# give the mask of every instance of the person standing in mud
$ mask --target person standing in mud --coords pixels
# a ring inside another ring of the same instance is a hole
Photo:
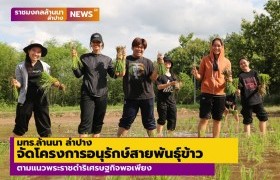
[[[171,136],[174,131],[176,126],[177,116],[177,112],[175,96],[174,97],[175,88],[179,89],[179,85],[175,76],[171,71],[173,64],[172,60],[168,57],[163,57],[165,68],[166,66],[166,72],[165,74],[158,77],[156,83],[158,89],[157,100],[157,110],[159,118],[158,117],[157,124],[157,131],[158,137],[162,137],[163,135],[163,128],[167,120],[167,136]]]
[[[267,113],[264,108],[262,98],[259,93],[259,89],[260,83],[258,73],[255,71],[250,69],[249,65],[249,61],[245,58],[241,58],[239,61],[240,69],[243,71],[238,75],[239,79],[237,94],[242,96],[241,97],[241,102],[242,108],[241,113],[243,117],[244,131],[246,135],[250,136],[251,126],[253,120],[252,115],[253,112],[256,113],[257,118],[259,119],[259,127],[261,135],[265,135],[266,133],[266,122],[268,119]]]
[[[156,124],[154,116],[154,96],[153,82],[157,79],[158,75],[156,70],[154,69],[153,62],[147,58],[143,57],[144,52],[147,47],[147,40],[138,37],[133,40],[132,44],[132,48],[133,54],[126,57],[126,70],[125,74],[123,78],[124,102],[122,118],[120,119],[119,124],[117,135],[119,137],[127,136],[128,131],[133,123],[140,108],[141,109],[142,123],[144,127],[147,131],[149,138],[155,135]]]
[[[107,56],[102,54],[101,51],[104,47],[104,43],[101,34],[97,33],[93,33],[90,38],[90,45],[92,52],[81,55],[80,59],[81,63],[76,69],[72,69],[76,77],[79,78],[83,75],[83,82],[81,88],[81,98],[80,102],[81,116],[81,121],[78,128],[79,137],[88,137],[91,133],[93,137],[99,137],[102,129],[107,106],[107,98],[108,94],[107,81],[107,73],[111,77],[115,77],[115,74],[111,58]],[[73,59],[77,58],[77,54],[76,50],[72,50],[72,55]]]
[[[213,128],[212,133],[215,138],[220,136],[221,122],[223,114],[225,107],[225,80],[223,72],[227,69],[231,71],[231,64],[229,60],[224,56],[224,44],[220,38],[216,38],[211,42],[210,54],[202,58],[199,69],[198,71],[195,66],[192,70],[192,73],[197,80],[201,81],[200,110],[199,114],[200,120],[198,127],[198,137],[205,136],[205,131],[208,125],[208,121],[212,116],[213,122]],[[232,78],[229,80],[232,81]]]
[[[34,116],[36,128],[38,133],[40,137],[48,137],[52,135],[51,126],[51,122],[49,112],[49,105],[47,97],[43,89],[40,88],[40,81],[42,73],[45,72],[50,73],[50,67],[48,64],[41,60],[41,57],[45,57],[48,53],[47,48],[38,42],[33,42],[23,49],[26,54],[25,60],[17,65],[15,72],[16,78],[12,80],[12,85],[18,89],[20,89],[20,93],[18,99],[18,103],[16,109],[15,126],[13,130],[13,136],[16,137],[23,136],[28,130],[28,126],[33,112],[34,112]],[[57,81],[52,85],[56,87],[61,88],[61,84]]]

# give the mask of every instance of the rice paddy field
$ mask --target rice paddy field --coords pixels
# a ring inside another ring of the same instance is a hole
[[[228,120],[222,122],[221,138],[235,137],[239,139],[239,164],[216,164],[215,176],[11,176],[9,174],[9,138],[14,126],[15,108],[1,108],[0,113],[1,130],[0,133],[0,180],[78,180],[147,180],[182,180],[186,179],[203,180],[266,180],[280,180],[280,107],[265,107],[269,113],[268,130],[265,138],[259,135],[258,121],[255,116],[250,137],[246,137],[243,133],[243,123],[237,124],[232,115],[229,115]],[[77,128],[80,120],[78,107],[59,107],[53,106],[50,111],[51,113],[53,137],[77,137]],[[195,107],[179,107],[177,125],[174,137],[197,137],[198,109]],[[108,107],[102,132],[102,137],[116,137],[118,122],[122,113],[122,106]],[[147,137],[146,131],[142,127],[140,114],[136,119],[129,133],[129,137]],[[29,129],[25,137],[38,137],[34,124],[33,116],[30,122]],[[206,133],[207,136],[211,136],[211,120]],[[156,110],[154,115],[158,116]]]

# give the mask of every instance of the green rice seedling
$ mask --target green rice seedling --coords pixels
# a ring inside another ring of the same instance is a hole
[[[263,173],[262,180],[271,180],[272,179],[271,174],[271,173],[266,171],[266,172]]]
[[[59,82],[57,78],[52,77],[51,75],[46,72],[42,72],[41,78],[40,81],[40,88],[44,91],[44,95],[45,95],[50,91],[51,87],[55,84],[59,86],[59,89],[64,91],[65,90],[65,86]]]
[[[237,78],[233,78],[232,82],[235,87],[239,87],[238,86],[239,79]]]
[[[126,47],[124,46],[117,46],[116,49],[117,53],[116,58],[115,70],[115,74],[118,76],[123,76],[125,75],[126,65]]]
[[[178,178],[179,177],[167,176],[155,176],[151,179],[154,180],[177,180]]]
[[[279,130],[278,130],[276,131],[275,131],[271,133],[268,134],[269,142],[269,143],[273,145],[278,152],[280,152],[280,134]],[[276,129],[280,129],[280,127],[277,128],[277,126],[276,124],[275,126],[273,125],[271,126],[276,127],[275,129]]]
[[[12,92],[12,96],[15,101],[17,101],[19,95],[18,88],[14,85],[13,81],[16,79],[14,77],[10,77],[9,80],[10,83],[12,87],[11,88]]]
[[[231,109],[230,112],[231,113],[233,114],[231,115],[236,115],[238,112],[238,110]]]
[[[258,90],[260,95],[263,97],[267,94],[268,90],[268,86],[270,83],[270,76],[267,74],[259,74],[260,85]]]
[[[134,179],[128,176],[106,176],[106,180],[129,180]]]
[[[230,94],[234,94],[236,91],[236,86],[235,88],[231,82],[227,82],[226,84],[225,91],[225,92],[228,96]]]
[[[250,168],[246,169],[246,168],[243,164],[240,171],[241,175],[241,180],[253,180],[254,178],[255,171],[254,168]]]
[[[83,67],[83,65],[79,57],[75,56],[73,57],[72,58],[72,69],[75,70],[79,69],[79,68]]]
[[[72,69],[75,70],[79,69],[79,68],[83,67],[83,65],[80,59],[77,55],[77,53],[76,47],[73,42],[70,42],[70,46],[72,55],[75,54],[76,54],[76,55],[72,56]]]
[[[264,157],[263,156],[263,155],[265,151],[266,144],[267,142],[263,140],[263,138],[257,134],[253,134],[247,139],[250,139],[250,143],[248,144],[247,151],[248,149],[247,155],[248,153],[247,158],[248,160],[252,160],[257,162],[259,163],[263,162]]]
[[[240,169],[241,176],[241,180],[247,180],[247,175],[246,168],[243,164],[242,167]]]
[[[226,130],[228,133],[227,132],[227,137],[235,137],[235,132],[238,130],[236,130],[238,126],[238,125],[235,120],[229,120],[225,122]]]
[[[233,94],[235,93],[237,88],[233,85],[233,83],[231,79],[232,77],[232,73],[229,69],[225,69],[223,72],[224,77],[226,82],[225,89],[225,93],[228,95]]]
[[[166,72],[166,68],[164,64],[163,57],[164,56],[160,53],[158,53],[157,58],[157,66],[158,74],[160,75],[164,75]]]
[[[13,97],[16,101],[17,100],[19,96],[18,89],[17,87],[13,85],[12,88],[13,93]]]
[[[221,164],[220,166],[219,164],[217,170],[216,175],[217,178],[215,179],[224,180],[229,180],[230,178],[231,173],[231,169],[229,165]]]
[[[158,63],[158,74],[160,75],[164,75],[166,73],[166,69],[164,64],[160,63]]]
[[[29,180],[31,179],[25,176],[12,176],[11,175],[10,180]]]
[[[6,157],[7,153],[9,153],[9,143],[7,142],[1,142],[0,140],[0,164],[4,164],[2,163],[6,160],[7,156]]]

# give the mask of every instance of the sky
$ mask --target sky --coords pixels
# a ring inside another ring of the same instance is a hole
[[[1,33],[0,37],[0,41],[8,44],[20,51],[32,41],[38,41],[43,42],[52,38],[56,39],[60,43],[68,42],[72,40],[76,40],[80,42],[90,51],[89,44],[90,35],[98,31],[102,36],[105,45],[102,53],[109,56],[114,59],[116,54],[115,46],[122,45],[127,46],[127,54],[131,54],[131,43],[135,37],[140,37],[146,39],[148,44],[144,56],[151,59],[156,59],[157,51],[165,53],[179,46],[178,38],[181,34],[186,35],[193,32],[195,37],[207,40],[211,35],[218,34],[221,38],[233,32],[240,32],[240,25],[243,18],[251,22],[254,16],[253,11],[260,13],[264,12],[263,8],[267,0],[58,0],[0,0],[0,29]],[[14,7],[78,7],[96,7],[100,8],[100,21],[94,22],[61,22],[33,21],[28,22],[24,21],[11,21],[11,9]]]

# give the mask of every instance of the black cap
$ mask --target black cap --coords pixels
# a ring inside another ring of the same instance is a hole
[[[38,47],[41,48],[41,57],[47,56],[46,55],[48,51],[47,52],[47,48],[44,47],[41,43],[35,42],[31,42],[30,44],[23,49],[23,51],[27,54],[30,49],[34,47]]]
[[[165,61],[163,62],[167,62],[167,61],[171,63],[171,69],[173,67],[173,63],[170,57],[166,56],[164,56],[163,60]]]
[[[98,41],[102,43],[103,44],[104,44],[103,41],[101,34],[97,33],[95,33],[91,35],[90,42],[94,41]]]

